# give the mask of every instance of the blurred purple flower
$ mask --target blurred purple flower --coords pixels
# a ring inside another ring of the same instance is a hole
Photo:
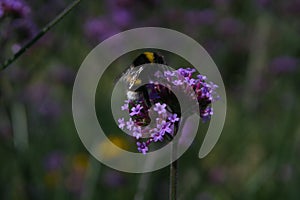
[[[122,9],[117,9],[119,10],[114,10],[112,14],[112,20],[114,23],[115,24],[119,27],[123,28],[124,27],[128,27],[132,22],[133,18],[132,14],[128,10]]]
[[[0,3],[0,17],[7,14],[8,15],[10,15],[14,17],[26,17],[30,12],[30,8],[24,1],[18,0],[1,0]],[[1,14],[2,11],[2,16]]]
[[[104,185],[105,185],[112,188],[122,187],[126,182],[125,178],[124,177],[120,172],[113,170],[108,170],[107,172],[106,170],[103,176],[103,181]]]
[[[209,172],[209,177],[211,182],[215,184],[223,184],[225,181],[226,177],[224,169],[219,167],[214,167],[216,168],[212,168]]]
[[[217,26],[217,31],[218,31],[220,35],[227,36],[238,35],[236,34],[240,33],[243,27],[243,25],[241,21],[235,18],[229,17],[220,20]]]
[[[46,156],[45,160],[44,161],[44,165],[45,169],[49,171],[54,170],[60,170],[63,165],[64,161],[64,157],[62,153],[57,151],[55,151]]]
[[[94,18],[89,20],[85,23],[84,28],[85,33],[90,40],[98,42],[102,41],[107,38],[119,32],[120,30],[109,20],[105,18]]]
[[[10,26],[8,29],[8,33],[11,35],[9,36],[14,35],[17,39],[17,41],[21,43],[26,41],[34,36],[37,32],[37,28],[35,24],[31,19],[27,18],[19,18],[21,19],[16,19],[12,21]]]
[[[4,15],[4,11],[2,5],[0,3],[0,18]]]
[[[276,73],[288,73],[293,72],[298,69],[297,68],[299,64],[299,60],[296,58],[289,56],[279,56],[281,57],[277,57],[272,60],[271,59],[270,66],[271,70]]]
[[[59,82],[57,83],[69,84],[73,84],[75,77],[75,71],[72,69],[63,65],[56,65],[50,69],[49,73],[49,77],[55,81]]]
[[[205,25],[212,25],[216,20],[216,14],[214,10],[210,9],[206,9],[204,10],[197,10],[187,11],[185,14],[185,21],[190,25],[198,26]],[[194,28],[196,27],[191,27]]]
[[[35,83],[31,85],[30,85],[26,92],[25,93],[24,92],[26,101],[28,102],[30,106],[40,114],[45,117],[48,117],[53,119],[59,116],[60,115],[62,110],[60,105],[55,97],[54,93],[51,88],[47,85],[43,83]]]

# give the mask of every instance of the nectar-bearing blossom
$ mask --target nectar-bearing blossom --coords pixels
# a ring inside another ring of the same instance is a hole
[[[177,130],[181,119],[181,113],[180,106],[177,102],[176,97],[172,91],[175,90],[179,90],[187,93],[192,98],[197,99],[200,113],[198,113],[203,122],[207,122],[213,114],[211,103],[215,101],[219,98],[216,92],[218,86],[211,82],[206,82],[207,78],[206,76],[199,74],[195,74],[196,70],[191,68],[181,68],[174,71],[158,71],[153,75],[156,77],[166,81],[169,87],[166,87],[154,81],[152,81],[148,84],[141,86],[147,93],[146,97],[135,91],[130,92],[134,95],[129,96],[124,105],[121,106],[121,110],[129,112],[129,117],[127,121],[123,118],[118,120],[118,124],[121,129],[125,129],[132,133],[131,135],[135,138],[138,151],[145,154],[149,151],[149,145],[152,143],[164,142],[171,139],[175,136]],[[188,87],[192,88],[194,92],[193,94],[189,94],[187,89]],[[191,108],[191,113],[198,109]],[[149,116],[150,112],[152,117]]]
[[[118,119],[119,128],[122,129],[124,129],[125,124],[124,119],[125,118],[122,118]]]
[[[133,127],[133,136],[137,139],[138,139],[142,137],[142,130],[140,126],[137,126]]]
[[[130,116],[133,116],[139,114],[142,108],[143,108],[139,103],[137,106],[132,108],[131,111]]]
[[[161,114],[166,113],[166,109],[164,108],[166,108],[166,104],[156,103],[155,106],[154,111],[155,111],[159,114]]]
[[[137,142],[138,150],[140,152],[144,154],[146,154],[148,151],[148,147],[146,143],[144,142]]]
[[[131,131],[133,128],[135,124],[134,123],[131,117],[129,120],[129,121],[126,122],[126,128]]]
[[[179,118],[178,118],[176,113],[171,115],[167,118],[171,121],[169,122],[176,123],[174,122],[179,121]]]

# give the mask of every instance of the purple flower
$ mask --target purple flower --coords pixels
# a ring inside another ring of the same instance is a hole
[[[131,111],[132,111],[130,114],[130,116],[133,116],[139,114],[143,107],[139,104],[138,103],[136,107],[132,107]]]
[[[164,74],[165,77],[170,77],[175,76],[175,72],[171,71],[165,71]]]
[[[95,41],[101,41],[119,32],[119,30],[109,19],[103,18],[93,18],[86,22],[84,26],[85,32],[85,33],[90,40]]]
[[[195,85],[197,81],[195,79],[186,77],[185,80],[186,83],[191,86]]]
[[[296,70],[298,63],[299,65],[299,60],[293,57],[289,56],[281,56],[273,59],[270,64],[270,68],[276,73],[285,73],[292,72]]]
[[[62,166],[64,161],[64,157],[61,153],[61,152],[56,151],[54,152],[53,152],[46,156],[44,164],[46,169],[49,170],[57,170],[61,169]]]
[[[165,103],[161,104],[162,103],[156,103],[154,108],[154,112],[155,110],[158,114],[162,114],[166,113],[166,109],[164,108],[166,108],[166,104]]]
[[[36,24],[31,20],[27,18],[19,18],[21,19],[16,19],[12,21],[10,27],[9,32],[11,32],[11,34],[16,34],[18,37],[19,38],[19,42],[23,42],[28,39],[31,38],[36,34],[37,30]]]
[[[200,74],[198,75],[197,76],[198,80],[202,81],[202,82],[206,80],[208,78],[205,76]]]
[[[62,65],[58,64],[58,65],[52,67],[49,71],[49,77],[55,81],[62,84],[69,84],[73,83],[75,75],[75,73],[72,69]]]
[[[164,141],[162,140],[164,139],[162,134],[158,133],[154,133],[150,135],[152,136],[150,137],[152,137],[154,142],[160,141]]]
[[[208,87],[204,86],[200,89],[201,93],[201,97],[203,97],[201,98],[209,96],[209,91]]]
[[[158,78],[162,77],[162,73],[159,71],[158,71],[154,73],[154,76]]]
[[[174,122],[179,121],[179,117],[178,119],[176,112],[175,114],[172,114],[167,118],[171,121],[169,122],[176,123]]]
[[[118,121],[119,125],[118,125],[120,129],[124,129],[125,123],[124,118],[122,118],[118,119]]]
[[[214,23],[216,19],[216,14],[214,10],[210,9],[205,9],[200,11],[196,10],[187,12],[186,17],[185,15],[187,23],[197,26],[202,25],[210,25]]]
[[[213,114],[213,109],[214,108],[209,107],[205,108],[203,111],[199,111],[201,112],[201,116],[204,123],[205,122],[209,120]]]
[[[231,18],[229,17],[221,20],[218,25],[217,30],[218,31],[222,34],[220,35],[230,36],[238,34],[242,29],[242,22],[235,18]]]
[[[105,185],[112,188],[119,188],[125,185],[126,184],[126,180],[122,173],[119,172],[115,170],[107,170],[109,171],[105,171],[103,175],[103,179],[102,179]]]
[[[147,105],[145,99],[131,99],[130,108],[130,116],[138,115],[134,119],[130,119],[126,124],[126,128],[131,131],[132,135],[138,140],[137,144],[139,152],[146,154],[149,146],[152,142],[161,142],[168,136],[174,136],[174,131],[180,120],[179,113],[174,113],[168,112],[166,103],[161,103],[167,100],[172,103],[172,98],[176,98],[169,92],[175,90],[181,90],[186,93],[190,92],[184,88],[190,86],[196,92],[192,95],[195,100],[195,94],[199,104],[200,112],[199,114],[203,122],[204,122],[210,119],[213,111],[210,105],[213,101],[216,94],[217,85],[211,82],[207,83],[206,80],[206,76],[195,74],[196,70],[193,68],[187,68],[185,69],[181,68],[173,72],[171,71],[158,71],[153,75],[160,78],[164,78],[168,87],[165,87],[154,81],[146,86],[148,94],[149,102],[154,104],[154,108],[149,113],[150,106]],[[155,128],[151,127],[144,127],[145,125],[149,125],[152,118],[149,116],[153,112],[156,117],[155,124],[156,124]],[[150,137],[145,141],[140,137],[148,135],[143,133],[149,133]],[[126,104],[120,109],[125,110]],[[174,112],[174,109],[170,107],[172,110]],[[176,103],[174,103],[175,107]]]
[[[183,85],[183,81],[181,80],[174,80],[172,83],[176,86]]]
[[[5,13],[10,14],[16,17],[23,17],[27,16],[30,12],[30,7],[23,2],[18,0],[1,0],[0,5],[0,10],[2,10],[2,15],[7,14]],[[1,18],[1,14],[0,16]]]
[[[112,18],[115,24],[116,24],[121,27],[125,27],[129,26],[132,21],[133,17],[131,13],[128,10],[124,9],[117,9],[116,11],[115,9],[112,15]]]
[[[141,138],[142,136],[142,130],[140,126],[134,126],[133,129],[133,136],[137,139]]]
[[[170,126],[171,126],[171,123],[169,122],[163,121],[159,124],[157,124],[157,127],[159,131],[159,134],[163,135],[161,136],[165,135],[166,132],[171,134],[173,130],[172,130]]]
[[[129,108],[128,107],[128,103],[125,103],[125,104],[121,106],[121,110],[123,111],[124,110],[128,110]]]
[[[132,130],[133,126],[134,128],[134,123],[132,119],[130,117],[129,121],[126,122],[126,127],[128,130]]]
[[[146,154],[148,150],[147,144],[144,142],[138,142],[136,143],[138,147],[138,151],[144,154]]]
[[[4,15],[4,11],[1,4],[0,5],[0,18]]]
[[[196,73],[196,70],[191,68],[185,68],[187,69],[180,68],[177,70],[178,74],[179,74],[185,77],[190,77],[195,71]]]

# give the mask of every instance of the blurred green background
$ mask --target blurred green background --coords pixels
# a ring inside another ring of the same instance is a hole
[[[277,1],[265,0],[242,1],[234,0],[192,1],[148,0],[143,1],[131,0],[83,1],[68,15],[22,56],[9,67],[0,73],[0,199],[137,199],[168,199],[169,167],[151,173],[143,174],[130,174],[116,171],[103,165],[90,156],[78,137],[73,121],[71,107],[72,88],[76,73],[82,61],[92,48],[110,36],[121,31],[141,26],[156,26],[174,29],[186,34],[197,40],[209,53],[219,68],[226,86],[228,102],[226,123],[222,134],[216,146],[208,156],[201,160],[197,157],[206,125],[202,125],[197,138],[190,149],[179,159],[178,199],[204,200],[251,199],[300,199],[300,173],[300,107],[298,103],[300,99],[300,70],[299,66],[300,50],[300,0]],[[13,54],[72,1],[68,0],[38,1],[0,0],[0,59],[1,63]],[[109,99],[108,95],[101,95],[112,87],[112,80],[104,77],[97,96],[97,117],[105,119],[110,113],[101,109]],[[114,62],[108,73],[120,74],[135,56],[134,51],[122,61]],[[116,125],[110,120],[107,129],[112,131],[112,141],[124,147],[133,144],[126,143]],[[176,66],[177,60],[171,54],[165,57]]]

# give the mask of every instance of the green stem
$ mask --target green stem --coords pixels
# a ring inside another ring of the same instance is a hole
[[[25,53],[27,49],[28,49],[35,43],[46,33],[53,27],[71,11],[81,0],[76,0],[73,2],[58,15],[51,21],[42,29],[28,42],[17,52],[10,58],[5,61],[4,64],[1,65],[0,70],[0,71],[5,69],[6,68],[11,64],[19,57],[24,53]]]
[[[176,159],[175,161],[171,163],[170,168],[170,188],[169,193],[170,191],[169,198],[171,200],[176,200],[177,198],[177,189],[178,171],[178,160],[175,158]],[[176,144],[173,143],[172,148],[172,158],[175,157],[176,157],[177,152],[176,151]]]

